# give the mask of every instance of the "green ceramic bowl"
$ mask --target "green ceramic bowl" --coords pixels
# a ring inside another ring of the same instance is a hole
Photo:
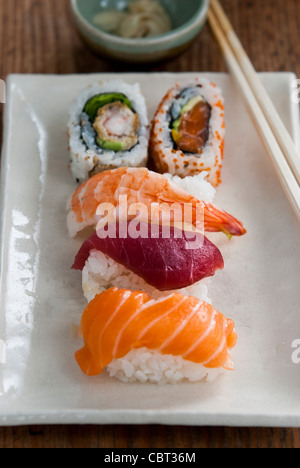
[[[93,51],[105,57],[118,61],[133,63],[146,63],[165,60],[173,57],[179,54],[189,47],[201,30],[206,21],[209,4],[209,0],[159,0],[170,14],[173,25],[173,30],[168,33],[150,38],[136,39],[125,39],[103,32],[93,24],[93,16],[102,10],[113,9],[124,10],[129,0],[71,0],[71,5],[76,27],[82,39]]]

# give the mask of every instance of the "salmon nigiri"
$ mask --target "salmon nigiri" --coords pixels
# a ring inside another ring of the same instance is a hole
[[[81,324],[81,330],[84,340],[84,347],[75,353],[75,357],[83,373],[89,376],[100,375],[106,367],[110,374],[127,381],[141,380],[157,382],[163,380],[170,382],[176,382],[185,378],[194,381],[208,377],[211,372],[222,369],[233,370],[230,351],[236,345],[237,337],[233,322],[217,311],[209,304],[194,298],[175,293],[154,301],[149,295],[143,292],[111,288],[99,295],[88,305],[83,314]]]
[[[74,237],[78,232],[90,226],[95,226],[100,218],[96,213],[100,204],[109,204],[117,208],[119,204],[119,196],[126,196],[128,207],[138,203],[146,207],[150,212],[151,205],[155,204],[161,207],[171,206],[178,212],[174,213],[185,223],[186,216],[191,217],[190,223],[197,227],[197,222],[204,224],[204,230],[208,232],[223,232],[230,237],[244,235],[246,231],[241,222],[223,210],[212,204],[199,200],[168,180],[166,176],[150,171],[145,168],[130,168],[126,167],[103,172],[94,176],[78,187],[71,198],[68,208],[68,215],[67,222],[70,236]]]

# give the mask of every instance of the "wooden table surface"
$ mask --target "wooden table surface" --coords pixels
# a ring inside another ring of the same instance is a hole
[[[145,426],[36,426],[30,427],[0,428],[0,448],[7,448],[134,448],[236,448],[265,448],[269,447],[292,448],[299,448],[300,430],[296,428],[236,428]],[[69,0],[0,0],[0,79],[5,79],[9,73],[27,73],[58,74],[118,71],[134,71],[138,68],[110,63],[101,60],[85,48],[75,33],[70,14]],[[231,20],[257,71],[294,71],[300,78],[300,5],[298,0],[223,0],[223,5]],[[190,49],[181,56],[170,62],[151,67],[149,71],[169,71],[173,72],[194,71],[226,71],[223,59],[207,24],[203,31]]]

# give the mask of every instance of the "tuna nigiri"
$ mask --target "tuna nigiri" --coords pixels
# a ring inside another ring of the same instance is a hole
[[[127,207],[137,203],[142,204],[148,208],[149,212],[152,204],[156,204],[160,207],[169,206],[176,204],[175,214],[184,221],[187,212],[192,217],[189,223],[197,227],[197,222],[202,222],[204,217],[204,230],[208,232],[223,232],[229,236],[239,236],[244,235],[246,231],[241,222],[229,214],[213,205],[199,200],[186,192],[163,175],[150,171],[145,168],[118,168],[120,169],[109,170],[94,176],[77,188],[69,202],[67,222],[70,236],[74,237],[78,232],[90,226],[95,226],[99,220],[97,213],[98,206],[105,203],[115,207],[119,207],[119,198],[122,194],[127,197]]]
[[[100,375],[106,367],[110,374],[127,381],[139,380],[156,382],[161,381],[176,382],[185,378],[192,380],[201,380],[209,375],[211,371],[223,369],[233,370],[230,351],[236,345],[237,337],[233,322],[214,309],[211,305],[194,298],[175,293],[155,301],[144,292],[112,288],[95,297],[87,307],[82,315],[81,330],[84,341],[84,347],[75,353],[75,358],[83,373],[89,376]]]
[[[93,234],[84,242],[75,259],[73,269],[82,270],[92,250],[100,251],[142,278],[150,285],[161,291],[165,291],[185,288],[207,277],[213,276],[218,269],[223,269],[224,263],[221,253],[217,247],[203,235],[199,233],[187,233],[175,227],[167,229],[159,225],[154,233],[153,226],[147,223],[134,221],[124,221],[115,224],[115,232],[113,237],[107,236],[104,229]],[[133,229],[138,232],[139,236],[133,236]],[[189,234],[194,237],[188,237]]]

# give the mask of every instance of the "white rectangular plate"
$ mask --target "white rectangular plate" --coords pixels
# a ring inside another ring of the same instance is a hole
[[[225,269],[213,278],[210,288],[210,296],[215,307],[235,321],[239,340],[233,355],[235,371],[222,376],[214,383],[162,386],[121,383],[104,375],[90,379],[82,374],[73,357],[75,351],[81,347],[81,340],[70,339],[70,323],[78,324],[86,304],[82,293],[80,275],[70,269],[80,241],[68,239],[66,224],[66,203],[76,186],[68,170],[67,125],[69,107],[79,91],[96,80],[123,79],[129,82],[139,82],[148,104],[150,119],[167,89],[191,74],[151,74],[52,76],[13,75],[9,76],[2,161],[1,250],[0,355],[0,425],[69,423],[76,424],[152,423],[192,425],[270,426],[300,426],[300,366],[297,362],[298,352],[291,345],[300,339],[300,230],[298,222],[273,171],[267,155],[232,79],[227,74],[208,74],[203,75],[214,81],[222,88],[226,102],[227,133],[222,185],[218,189],[216,203],[243,221],[248,231],[246,237],[229,240],[224,236],[216,234],[215,239],[225,258]],[[298,140],[299,121],[297,104],[292,101],[293,74],[262,74],[266,87],[293,137]]]

